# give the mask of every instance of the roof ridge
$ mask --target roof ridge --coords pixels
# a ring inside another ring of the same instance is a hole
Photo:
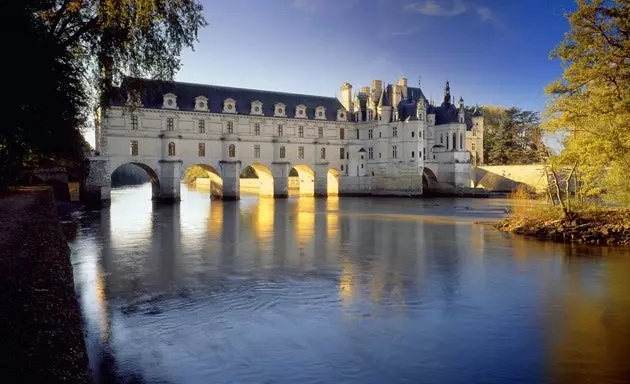
[[[339,100],[335,97],[318,95],[287,92],[277,91],[263,90],[251,88],[244,88],[225,86],[221,85],[207,84],[179,81],[171,81],[155,79],[151,79],[130,77],[126,77],[125,80],[128,78],[130,79],[141,80],[152,82],[174,83],[175,84],[189,85],[205,87],[213,87],[217,88],[238,90],[245,91],[249,91],[266,93],[271,94],[280,94],[292,96],[301,96],[323,98],[333,100]]]

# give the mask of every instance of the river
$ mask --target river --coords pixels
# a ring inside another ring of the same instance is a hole
[[[510,202],[497,199],[292,198],[281,200],[244,196],[240,202],[209,201],[207,193],[184,188],[180,205],[153,206],[149,185],[113,190],[111,208],[80,213],[78,234],[70,241],[76,288],[83,313],[88,354],[96,383],[621,383],[630,378],[630,260],[628,250],[581,247],[547,243],[506,234],[475,222],[501,218]]]

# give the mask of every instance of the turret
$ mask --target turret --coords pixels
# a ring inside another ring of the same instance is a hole
[[[464,101],[462,97],[460,95],[460,98],[458,102],[458,119],[459,123],[465,123],[465,112]]]
[[[417,119],[421,121],[425,121],[427,105],[427,102],[423,95],[421,96],[417,104]]]
[[[450,85],[448,80],[447,79],[444,92],[444,96],[443,100],[442,105],[449,105],[451,101]]]
[[[391,87],[385,87],[382,91],[380,97],[378,105],[378,113],[381,121],[390,122],[392,118],[392,114],[391,99],[389,89]]]

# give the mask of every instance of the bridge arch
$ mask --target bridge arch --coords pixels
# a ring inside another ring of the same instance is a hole
[[[265,165],[258,163],[252,163],[242,169],[240,176],[240,193],[255,193],[261,196],[270,197],[274,197],[274,178],[270,169]]]
[[[135,169],[139,169],[143,170],[152,186],[152,200],[158,200],[160,196],[160,182],[159,177],[156,170],[147,164],[137,161],[130,162],[124,163],[118,165],[114,167],[110,175],[110,180],[114,174],[120,171],[129,165],[134,166]]]
[[[200,163],[198,164],[192,164],[187,167],[184,173],[183,180],[186,183],[194,185],[197,188],[204,190],[209,190],[210,196],[213,199],[218,199],[222,198],[223,192],[223,181],[218,170],[211,165]]]
[[[423,171],[422,178],[423,190],[434,188],[438,186],[438,180],[434,172],[430,169],[424,166]]]
[[[327,177],[327,188],[328,196],[337,196],[339,192],[339,178],[340,172],[336,169],[332,168],[328,170]]]
[[[315,171],[306,165],[302,165],[298,164],[293,166],[289,173],[289,190],[291,194],[296,194],[299,196],[314,196]]]

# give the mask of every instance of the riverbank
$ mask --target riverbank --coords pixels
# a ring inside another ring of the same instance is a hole
[[[496,228],[502,231],[536,238],[542,240],[599,245],[630,246],[630,209],[618,209],[610,208],[577,212],[575,218],[569,219],[563,218],[560,212],[550,208],[545,211],[540,210],[526,213],[516,213],[495,224]]]
[[[53,382],[90,383],[91,379],[83,335],[81,315],[74,288],[73,272],[69,257],[69,250],[61,229],[59,218],[51,190],[43,188],[28,188],[23,190],[0,197],[0,314],[0,337],[2,341],[3,355],[0,365],[5,382]]]

